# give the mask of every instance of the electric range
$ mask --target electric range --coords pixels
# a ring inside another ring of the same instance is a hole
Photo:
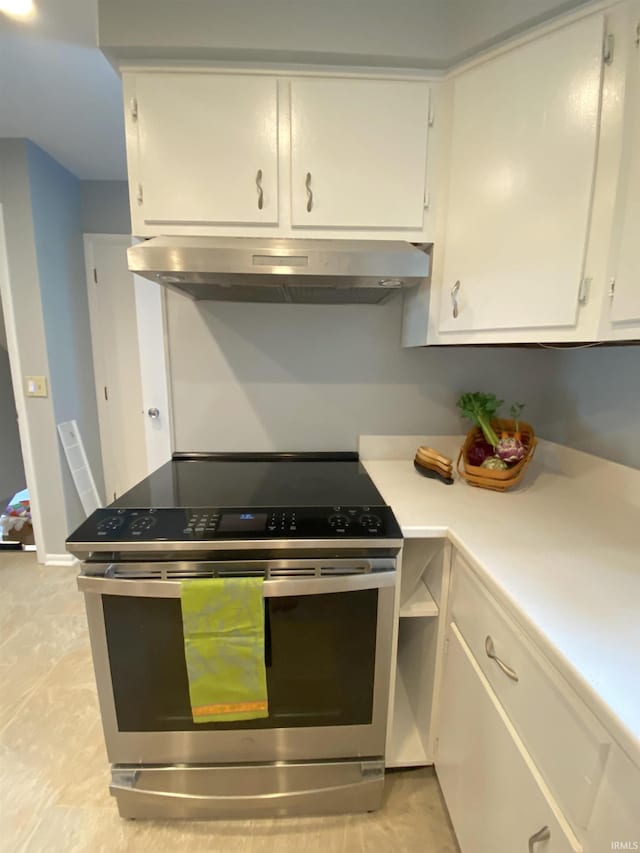
[[[67,541],[67,548],[83,560],[78,586],[84,594],[104,733],[112,775],[110,788],[123,817],[192,818],[333,813],[376,809],[381,805],[397,576],[396,567],[403,536],[392,513],[354,453],[252,454],[177,453],[172,460],[107,507],[92,514]],[[255,576],[262,578],[265,613],[265,652],[269,713],[268,718],[224,723],[195,723],[191,715],[180,607],[181,582],[185,579]]]

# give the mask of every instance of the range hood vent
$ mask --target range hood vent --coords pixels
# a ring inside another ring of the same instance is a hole
[[[188,237],[154,237],[128,249],[128,264],[131,271],[163,285],[180,291],[197,300],[274,303],[339,304],[381,304],[396,291],[423,282],[430,272],[430,246],[416,247],[406,242]]]

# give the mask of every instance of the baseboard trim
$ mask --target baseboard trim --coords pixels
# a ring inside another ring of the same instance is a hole
[[[47,554],[45,558],[45,565],[50,566],[66,566],[71,567],[77,563],[76,557],[71,554]]]

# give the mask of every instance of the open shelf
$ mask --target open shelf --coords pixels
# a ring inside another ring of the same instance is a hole
[[[420,582],[415,591],[407,601],[400,606],[400,617],[433,617],[439,615],[439,609],[431,594],[423,582]]]
[[[400,669],[397,670],[396,677],[395,696],[393,716],[393,723],[388,755],[386,763],[387,767],[423,766],[428,762],[425,750],[412,709]]]

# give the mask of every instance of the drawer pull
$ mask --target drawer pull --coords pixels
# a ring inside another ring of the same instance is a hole
[[[516,672],[506,664],[496,655],[493,641],[490,635],[487,635],[485,642],[485,649],[487,656],[497,664],[504,674],[514,681],[518,682],[519,678]]]
[[[549,826],[545,826],[535,833],[529,838],[528,847],[529,853],[535,853],[534,847],[537,843],[549,840],[551,836],[551,833],[548,827]]]

